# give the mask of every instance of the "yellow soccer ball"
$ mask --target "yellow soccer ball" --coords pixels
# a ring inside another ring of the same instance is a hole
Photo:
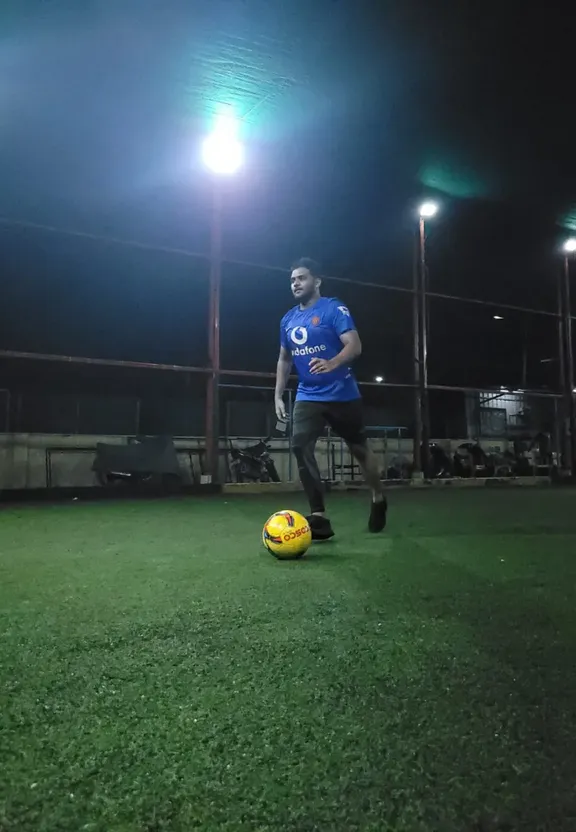
[[[262,538],[264,545],[270,553],[279,559],[294,559],[302,557],[312,543],[312,536],[308,521],[303,515],[291,510],[283,510],[273,514],[265,523],[262,534]]]

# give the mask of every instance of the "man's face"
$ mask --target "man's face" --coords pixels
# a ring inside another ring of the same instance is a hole
[[[316,292],[318,287],[318,279],[311,274],[308,269],[300,267],[294,270],[291,275],[291,288],[294,298],[301,304],[308,302]]]

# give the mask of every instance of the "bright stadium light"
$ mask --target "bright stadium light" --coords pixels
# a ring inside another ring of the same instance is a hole
[[[214,129],[205,139],[202,146],[202,158],[207,167],[217,174],[224,175],[233,175],[241,166],[244,159],[244,149],[238,138],[238,121],[233,115],[224,114],[218,117]]]
[[[438,206],[436,203],[428,201],[421,204],[419,208],[419,215],[421,219],[428,219],[432,218],[437,214],[438,210]]]
[[[379,376],[375,376],[374,381],[377,383],[383,383],[384,379],[382,376],[378,375]]]
[[[503,316],[495,314],[493,317],[493,319],[499,321],[503,320]]]
[[[571,254],[576,252],[576,238],[573,237],[568,239],[564,242],[563,249],[566,254]]]

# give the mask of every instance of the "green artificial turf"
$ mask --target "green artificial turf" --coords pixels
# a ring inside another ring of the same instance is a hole
[[[315,546],[301,562],[277,562],[260,547],[260,527],[273,509],[304,508],[300,494],[274,500],[244,497],[0,509],[0,832],[186,832],[190,830],[468,832],[576,830],[576,492],[571,490],[486,489],[392,494],[389,530],[384,537],[365,533],[367,506],[363,495],[332,496],[335,541]]]

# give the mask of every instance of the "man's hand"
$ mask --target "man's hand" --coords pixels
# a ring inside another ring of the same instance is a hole
[[[286,421],[287,419],[287,415],[285,406],[282,397],[275,397],[275,409],[276,415],[279,420]]]
[[[329,360],[317,358],[313,358],[310,362],[309,367],[311,375],[312,374],[329,373],[336,369],[338,365],[333,358]]]

